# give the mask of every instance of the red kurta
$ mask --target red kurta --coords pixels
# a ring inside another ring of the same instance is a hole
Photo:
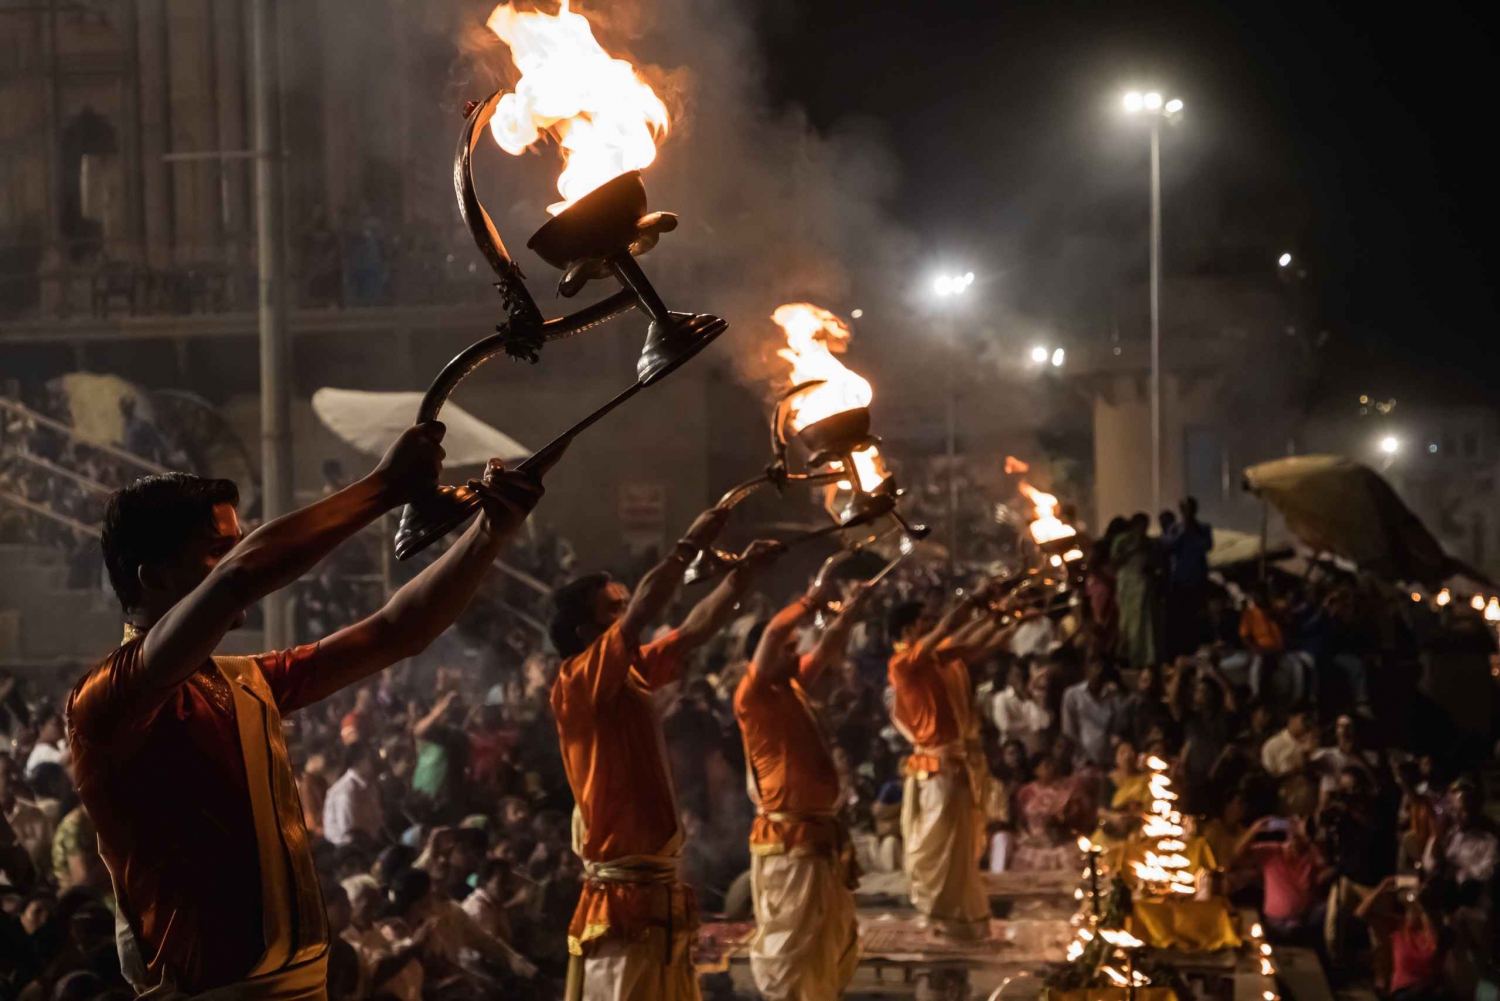
[[[641,648],[624,639],[617,622],[582,653],[562,663],[550,697],[558,728],[563,759],[582,826],[579,852],[587,864],[607,863],[628,856],[658,856],[674,846],[679,830],[675,792],[664,748],[664,737],[651,693],[678,678],[682,666],[676,632]],[[569,932],[570,949],[579,954],[586,943],[609,934],[635,939],[653,922],[688,928],[696,918],[690,894],[681,886],[586,879]]]
[[[249,975],[306,961],[326,951],[327,927],[301,811],[281,732],[280,716],[324,697],[350,681],[320,662],[316,645],[246,658],[222,658],[223,670],[211,660],[187,680],[171,688],[151,688],[140,666],[141,637],[120,646],[75,686],[66,711],[78,793],[97,829],[102,856],[115,880],[121,912],[129,921],[147,985],[169,979],[189,995],[240,981]],[[266,856],[273,859],[272,898],[262,880]],[[267,918],[266,899],[284,902],[284,910]],[[254,796],[248,781],[247,759],[258,777]],[[246,707],[247,731],[241,732],[238,705]],[[257,825],[256,810],[270,822]]]

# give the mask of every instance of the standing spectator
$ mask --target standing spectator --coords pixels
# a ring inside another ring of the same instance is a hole
[[[1119,609],[1117,599],[1117,579],[1112,561],[1112,548],[1115,541],[1127,530],[1128,524],[1123,517],[1115,517],[1109,523],[1103,536],[1092,548],[1084,585],[1089,600],[1091,652],[1096,656],[1114,657],[1119,645]]]
[[[1447,996],[1442,969],[1448,942],[1440,920],[1430,911],[1428,902],[1417,892],[1397,889],[1396,877],[1388,876],[1360,905],[1356,915],[1371,926],[1372,932],[1387,944],[1389,964],[1388,970],[1376,969],[1375,989],[1383,994],[1388,991],[1393,1001],[1436,1001]],[[1401,901],[1394,918],[1386,916],[1389,910],[1386,906],[1394,897]]]
[[[1170,535],[1163,535],[1170,561],[1167,603],[1167,656],[1193,653],[1206,640],[1207,606],[1209,579],[1208,557],[1213,547],[1213,531],[1211,526],[1198,520],[1198,503],[1194,497],[1186,497],[1179,504],[1182,520],[1174,525]]]
[[[349,713],[345,715],[340,725],[340,740],[347,745],[368,739],[374,735],[373,721],[375,694],[369,685],[363,685],[356,691],[354,704]]]
[[[1315,718],[1310,710],[1298,710],[1290,715],[1285,726],[1265,742],[1261,750],[1261,765],[1272,778],[1280,779],[1301,772],[1307,767],[1310,755],[1316,748]]]
[[[461,800],[468,745],[467,735],[454,722],[461,714],[457,690],[450,690],[441,695],[430,712],[416,721],[412,731],[416,744],[417,760],[412,775],[412,788],[430,798],[441,820],[455,820],[462,812]]]
[[[1347,768],[1356,768],[1362,770],[1368,783],[1373,786],[1375,782],[1374,766],[1378,760],[1373,752],[1368,752],[1361,748],[1354,719],[1346,714],[1336,719],[1333,746],[1320,748],[1309,754],[1309,765],[1319,779],[1320,795],[1326,795],[1338,789],[1341,774]]]
[[[1130,742],[1138,749],[1145,748],[1155,732],[1169,737],[1175,730],[1171,712],[1164,699],[1161,669],[1154,664],[1140,669],[1137,673],[1134,690],[1121,701],[1116,719],[1115,733],[1122,739]]]
[[[1120,619],[1119,657],[1130,666],[1139,668],[1158,662],[1161,647],[1157,633],[1160,608],[1155,573],[1154,543],[1147,535],[1151,519],[1144,513],[1139,512],[1130,519],[1128,530],[1115,539],[1111,553],[1111,562],[1115,569],[1117,601]]]
[[[1051,716],[1040,700],[1034,697],[1029,688],[1028,661],[1018,657],[1008,668],[1006,687],[994,696],[990,704],[991,718],[998,732],[1001,744],[1017,740],[1023,746],[1027,755],[1042,751],[1045,734],[1051,725]]]
[[[1085,666],[1085,680],[1066,690],[1062,699],[1061,718],[1061,731],[1077,747],[1077,762],[1103,769],[1109,768],[1113,759],[1110,736],[1115,727],[1120,710],[1118,686],[1107,677],[1104,662],[1094,658]]]
[[[1236,858],[1249,857],[1260,870],[1265,891],[1261,910],[1272,940],[1294,943],[1310,941],[1322,933],[1327,903],[1318,897],[1317,890],[1327,877],[1328,871],[1318,850],[1309,840],[1302,822],[1264,816],[1249,827],[1235,851]],[[1264,839],[1279,829],[1285,832],[1285,841]]]
[[[36,742],[27,758],[26,773],[28,777],[33,777],[39,766],[48,764],[67,765],[69,758],[62,715],[55,711],[49,711],[43,719],[38,728]]]
[[[1194,679],[1190,707],[1181,710],[1181,688],[1191,671],[1180,668],[1174,676],[1169,701],[1182,726],[1183,744],[1178,761],[1190,810],[1203,810],[1212,804],[1208,802],[1212,787],[1210,781],[1213,771],[1237,731],[1233,719],[1238,706],[1233,691],[1211,660],[1201,661],[1203,673]]]
[[[379,760],[373,746],[357,741],[344,749],[344,773],[330,788],[325,800],[322,825],[325,839],[335,845],[347,845],[362,832],[372,840],[379,838],[383,820],[383,811],[377,782]]]

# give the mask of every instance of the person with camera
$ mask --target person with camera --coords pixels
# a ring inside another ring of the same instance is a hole
[[[1334,873],[1308,835],[1305,822],[1300,819],[1267,816],[1259,819],[1247,829],[1236,847],[1233,858],[1253,864],[1261,872],[1264,894],[1261,910],[1269,937],[1274,941],[1303,945],[1318,935],[1324,925],[1327,904],[1318,891]]]
[[[1335,872],[1329,890],[1324,932],[1326,954],[1333,963],[1341,964],[1344,958],[1347,923],[1358,909],[1377,889],[1392,867],[1395,846],[1385,844],[1383,819],[1378,814],[1373,792],[1368,785],[1368,770],[1349,764],[1338,775],[1336,788],[1324,795],[1321,807],[1315,818],[1315,839]],[[1378,952],[1380,943],[1372,933],[1371,944]]]

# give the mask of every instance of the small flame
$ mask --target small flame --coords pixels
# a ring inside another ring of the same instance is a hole
[[[657,143],[669,131],[666,105],[629,62],[611,56],[597,43],[587,18],[570,11],[570,0],[563,0],[556,16],[536,11],[519,11],[507,2],[494,8],[485,24],[509,47],[513,61],[521,74],[513,92],[502,95],[490,124],[492,136],[504,151],[517,156],[549,134],[558,142],[565,164],[556,184],[563,200],[547,207],[554,216],[572,203],[620,174],[648,166],[655,160]]]
[[[1019,490],[1032,502],[1036,509],[1036,519],[1031,522],[1030,530],[1035,541],[1040,544],[1075,536],[1077,531],[1056,517],[1058,501],[1055,496],[1038,490],[1023,480],[1019,485]]]
[[[1482,611],[1485,607],[1485,601],[1483,596],[1479,594],[1476,594],[1471,598],[1470,605],[1475,611]]]
[[[846,351],[852,333],[845,322],[830,311],[809,303],[789,303],[778,307],[770,317],[784,332],[788,345],[776,353],[793,367],[790,376],[793,385],[820,379],[822,383],[788,400],[788,421],[794,432],[835,414],[869,405],[873,398],[873,389],[868,381],[848,368],[835,356]],[[866,491],[873,490],[887,477],[887,471],[877,448],[872,446],[851,454],[860,485]],[[839,481],[840,489],[851,489],[849,481]]]
[[[1491,623],[1500,622],[1500,598],[1495,597],[1491,597],[1485,608],[1484,614],[1484,618]]]
[[[1004,473],[1009,474],[1024,473],[1029,471],[1029,465],[1025,462],[1012,455],[1007,455],[1005,460],[1004,469]]]

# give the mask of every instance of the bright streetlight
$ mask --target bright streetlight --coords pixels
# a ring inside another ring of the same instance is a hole
[[[967,272],[961,275],[942,275],[935,278],[933,284],[934,292],[940,297],[962,294],[967,288],[973,284],[975,277],[973,272]]]
[[[1179,98],[1164,99],[1160,92],[1151,91],[1144,94],[1134,91],[1124,94],[1123,107],[1128,116],[1145,115],[1151,120],[1151,160],[1150,175],[1151,209],[1150,270],[1151,360],[1152,510],[1161,510],[1161,417],[1160,368],[1160,268],[1161,248],[1160,125],[1162,120],[1175,121],[1180,117],[1185,103]]]
[[[1293,259],[1291,253],[1285,252],[1280,255],[1278,261],[1278,265],[1283,268],[1288,267],[1291,263]]]
[[[1382,438],[1379,443],[1379,447],[1381,451],[1389,455],[1393,455],[1399,450],[1400,444],[1397,438],[1393,436],[1387,436]]]
[[[1038,345],[1032,348],[1030,355],[1031,359],[1034,363],[1041,364],[1046,363],[1049,357],[1049,353],[1046,347]]]
[[[1051,364],[1055,367],[1060,367],[1064,364],[1065,358],[1065,352],[1063,348],[1059,347],[1054,350],[1051,355]]]

